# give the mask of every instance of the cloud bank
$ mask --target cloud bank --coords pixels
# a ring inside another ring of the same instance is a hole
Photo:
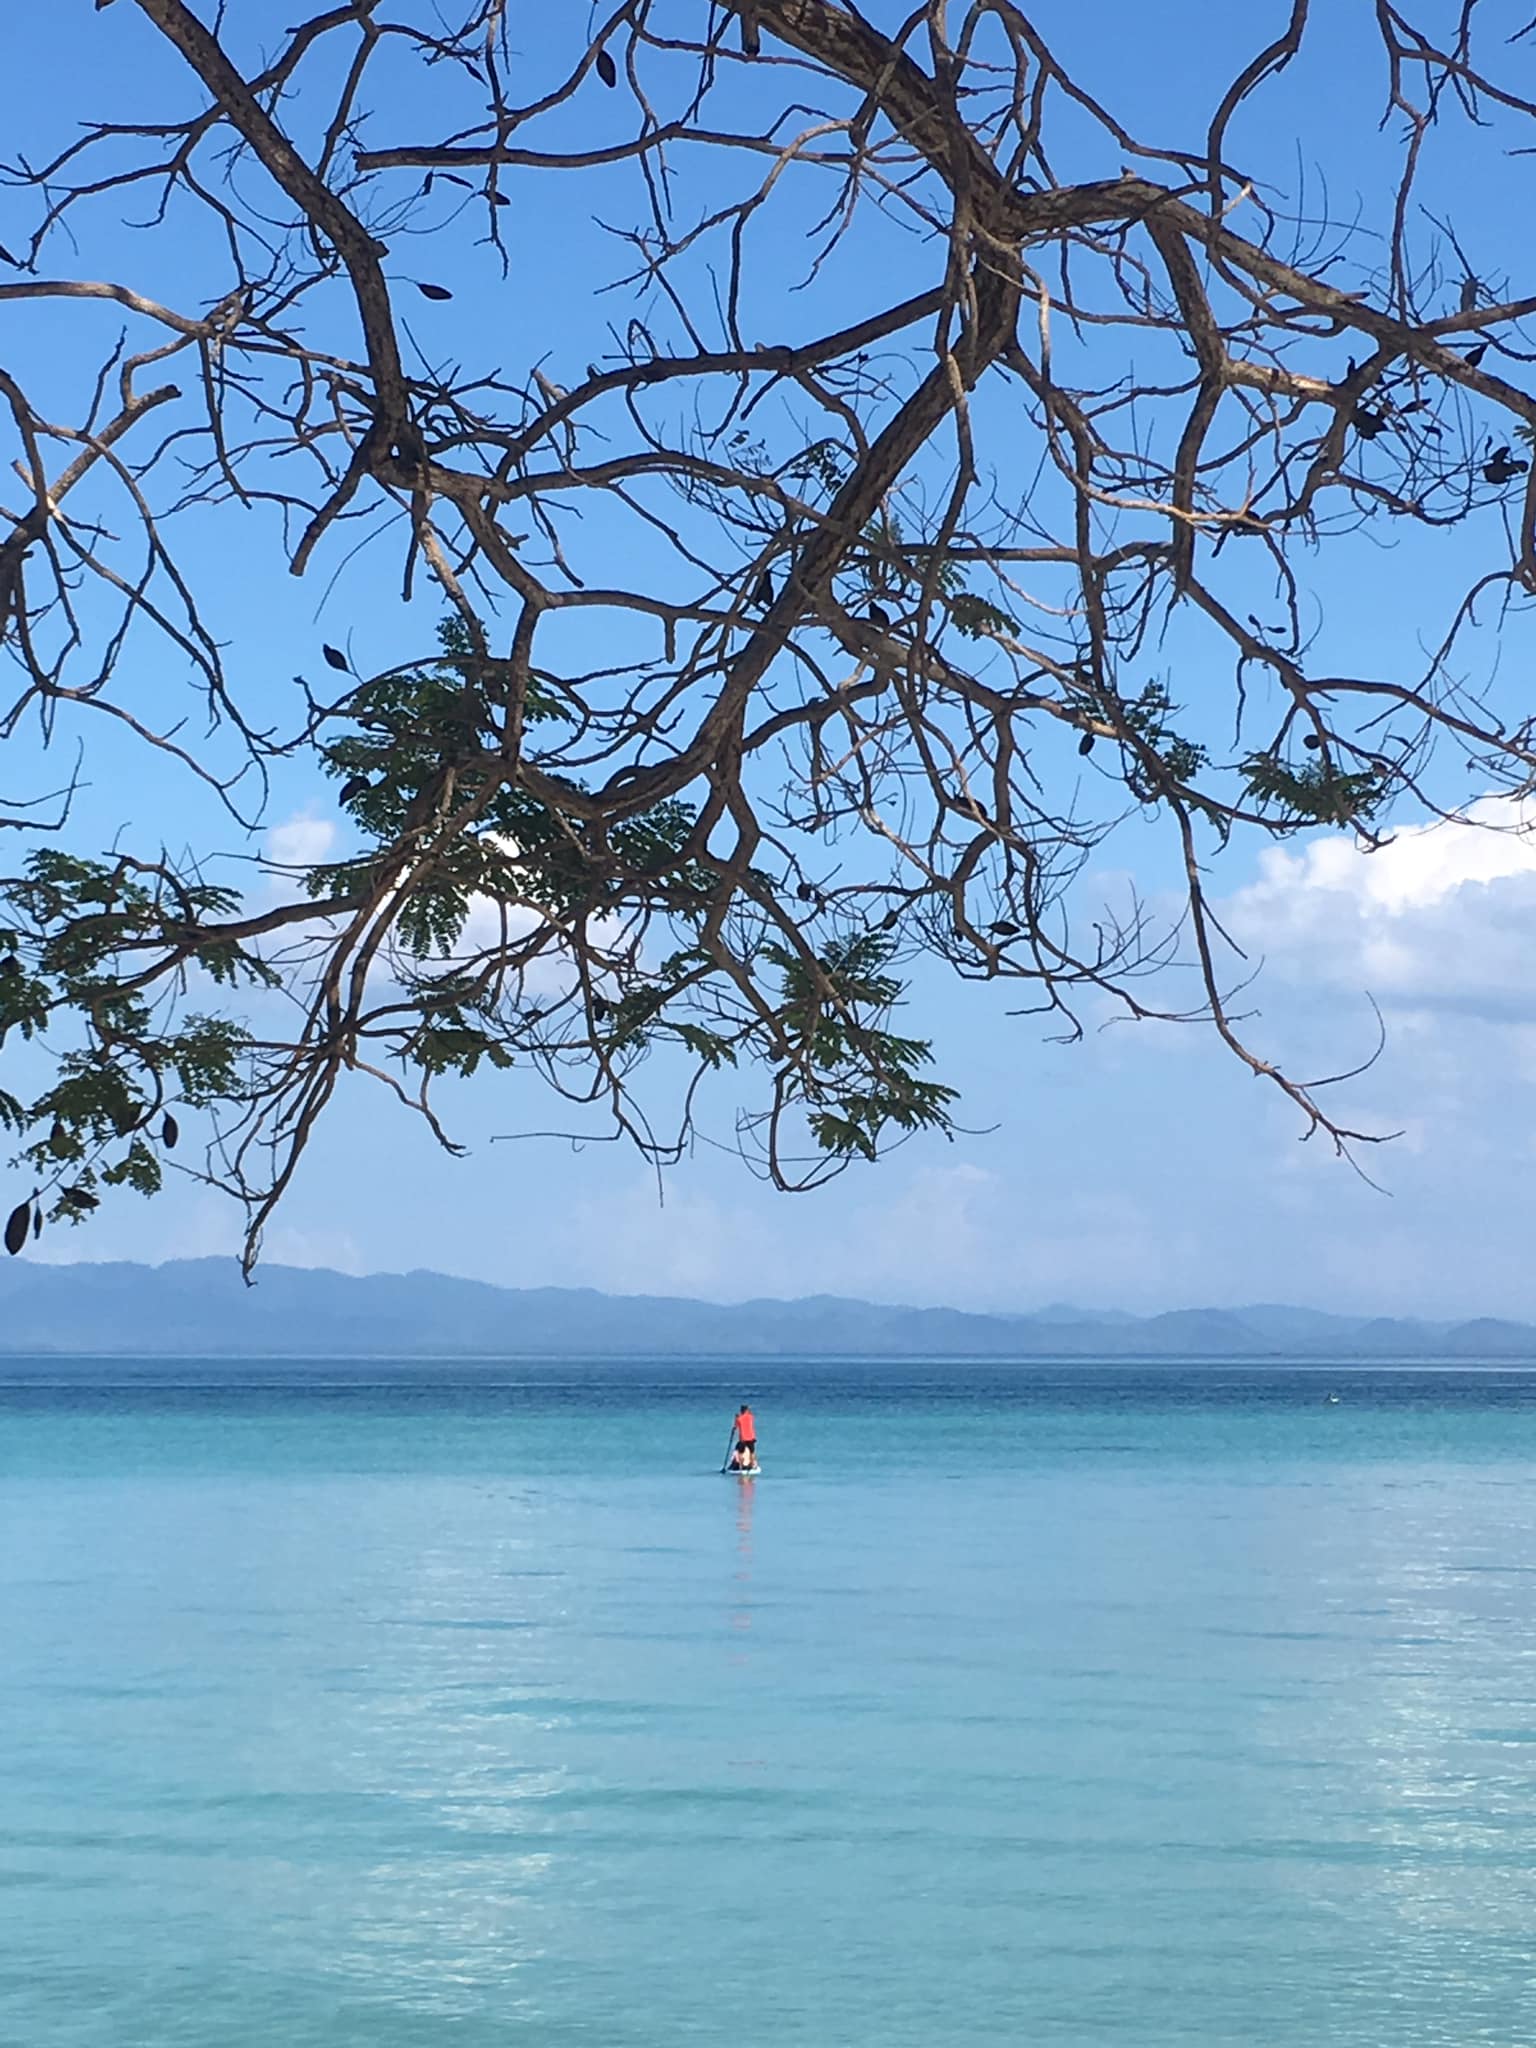
[[[1536,817],[1502,799],[1484,798],[1471,806],[1464,821],[1407,827],[1375,851],[1335,838],[1264,852],[1257,880],[1231,897],[1222,912],[1230,930],[1271,975],[1293,985],[1371,993],[1385,1010],[1471,1012],[1493,1019],[1525,1019],[1536,1006],[1531,960],[1536,938]]]

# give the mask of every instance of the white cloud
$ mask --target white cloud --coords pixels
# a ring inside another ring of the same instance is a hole
[[[325,860],[335,844],[337,829],[335,821],[302,813],[271,827],[267,833],[264,848],[264,857],[276,866],[286,868],[307,868]]]
[[[528,905],[505,906],[485,895],[472,896],[465,924],[447,964],[471,961],[477,954],[504,947],[510,950],[546,926],[546,917]],[[573,955],[565,939],[557,935],[531,960],[522,975],[521,988],[526,995],[563,997],[573,991],[576,979]],[[601,916],[589,919],[587,927],[588,942],[616,957],[627,950],[628,927],[621,919]]]
[[[1527,1015],[1536,1005],[1536,983],[1529,964],[1536,947],[1536,817],[1504,800],[1488,798],[1472,805],[1464,821],[1408,827],[1375,851],[1340,838],[1319,839],[1295,850],[1273,848],[1263,855],[1259,879],[1227,901],[1222,917],[1235,938],[1272,973],[1290,982],[1367,991],[1393,1010],[1471,1010],[1487,1015]]]
[[[1264,866],[1285,879],[1300,873],[1309,887],[1348,893],[1392,916],[1433,906],[1470,884],[1486,884],[1510,877],[1536,878],[1536,818],[1504,800],[1486,797],[1470,807],[1463,821],[1434,821],[1400,830],[1388,843],[1372,851],[1340,837],[1316,840],[1296,854],[1273,848],[1265,857]]]

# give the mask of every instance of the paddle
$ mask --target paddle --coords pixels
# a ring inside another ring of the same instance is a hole
[[[720,1469],[723,1474],[729,1471],[731,1454],[736,1439],[736,1425],[733,1417],[730,1434],[728,1441],[726,1457]]]

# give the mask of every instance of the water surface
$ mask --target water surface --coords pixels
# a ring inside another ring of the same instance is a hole
[[[1521,1372],[933,1367],[540,1366],[327,1368],[323,1387],[278,1364],[9,1361],[0,1369],[0,2038],[35,2048],[485,2048],[511,2039],[653,2048],[687,2039],[858,2048],[1035,2041],[1073,2048],[1536,2041],[1536,1375]],[[718,1476],[730,1415],[748,1394],[760,1419],[763,1479]]]

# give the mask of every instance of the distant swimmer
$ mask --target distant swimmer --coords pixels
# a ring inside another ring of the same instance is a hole
[[[1326,1398],[1327,1405],[1337,1405],[1340,1401],[1340,1397],[1338,1393],[1334,1392],[1330,1392]]]

